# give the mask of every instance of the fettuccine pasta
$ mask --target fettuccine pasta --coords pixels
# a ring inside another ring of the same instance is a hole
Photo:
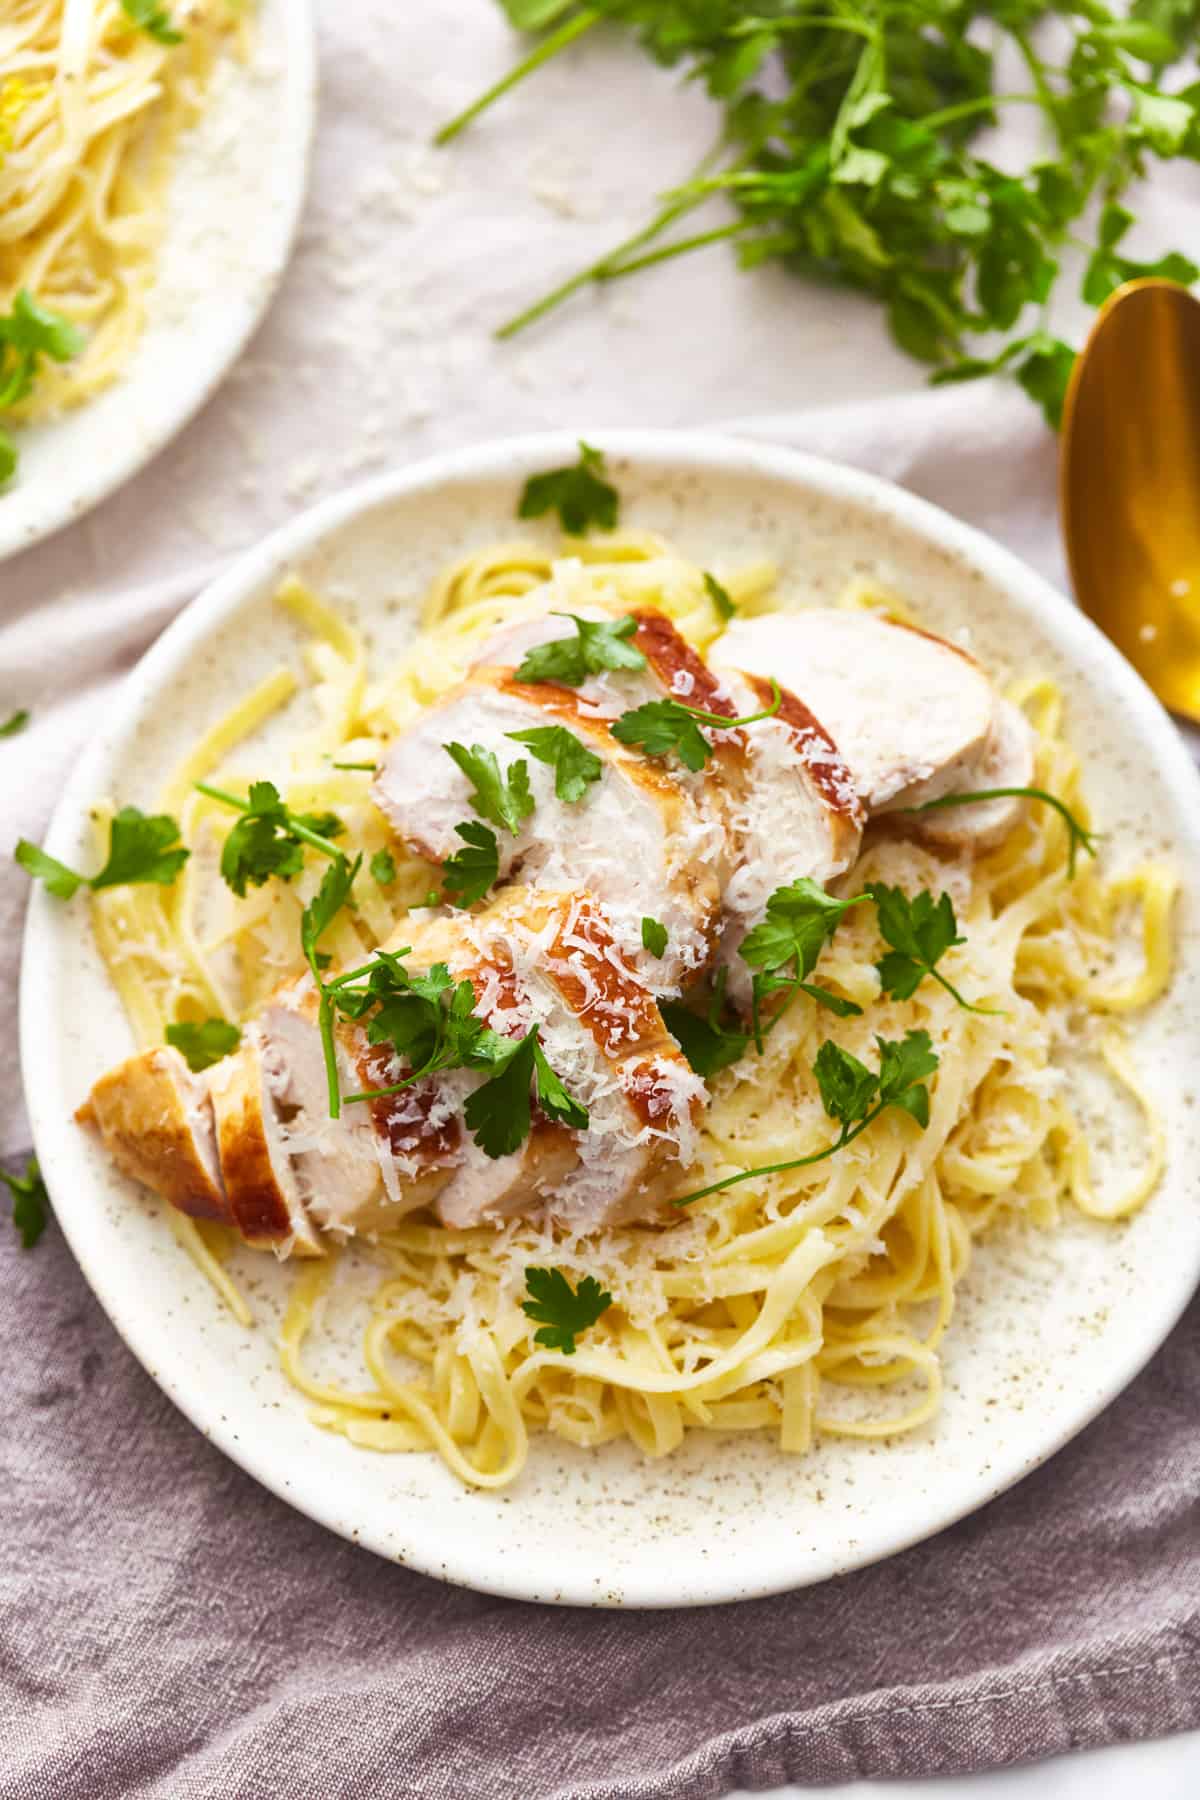
[[[903,1002],[881,996],[878,931],[869,908],[850,910],[820,968],[864,1013],[835,1023],[813,1006],[792,1006],[764,1046],[715,1078],[691,1186],[819,1149],[830,1138],[811,1068],[826,1035],[868,1060],[873,1036],[925,1028],[940,1056],[927,1130],[894,1110],[832,1160],[716,1192],[667,1220],[578,1236],[536,1219],[456,1231],[418,1212],[363,1250],[378,1270],[363,1334],[360,1387],[317,1373],[337,1257],[295,1273],[280,1343],[283,1367],[319,1426],[371,1451],[435,1450],[465,1483],[496,1489],[516,1479],[536,1431],[591,1448],[624,1437],[650,1457],[670,1454],[690,1431],[769,1431],[793,1455],[825,1435],[880,1439],[916,1429],[937,1414],[942,1346],[977,1241],[1002,1214],[1051,1230],[1067,1205],[1104,1221],[1126,1217],[1149,1198],[1164,1168],[1164,1126],[1121,1033],[1124,1015],[1151,1004],[1169,983],[1173,875],[1154,863],[1112,874],[1086,860],[1069,876],[1064,823],[1051,808],[1030,806],[1000,847],[973,857],[876,832],[840,889],[853,893],[871,881],[951,893],[965,942],[946,959],[954,981],[992,1010],[968,1012],[932,980]],[[292,807],[338,811],[351,849],[370,856],[390,843],[369,795],[369,771],[334,769],[333,762],[375,762],[394,735],[465,673],[474,647],[496,624],[538,604],[528,596],[568,561],[571,580],[628,606],[652,602],[702,652],[723,626],[701,571],[656,537],[630,533],[564,543],[555,557],[519,541],[470,556],[434,585],[413,647],[398,666],[371,680],[358,634],[318,596],[290,580],[278,599],[306,631],[311,725],[297,737],[285,778],[270,768]],[[319,872],[233,897],[214,872],[229,814],[190,786],[219,767],[229,787],[256,777],[253,733],[293,695],[294,679],[284,668],[261,683],[206,735],[164,791],[195,853],[175,887],[104,891],[92,902],[98,939],[141,1044],[159,1044],[170,1020],[250,1016],[274,985],[297,972],[297,922]],[[521,1305],[526,1268],[544,1264],[601,1282],[615,1302],[570,1356],[539,1346]],[[1113,1177],[1097,1168],[1059,1056],[1068,1041],[1142,1120],[1143,1162]],[[327,940],[338,965],[360,964],[431,887],[435,872],[392,847],[397,874],[386,890],[364,880]],[[1009,690],[1038,733],[1036,782],[1088,819],[1058,688],[1037,677]],[[247,1304],[228,1274],[224,1232],[175,1219],[209,1278],[233,1307]],[[721,575],[742,614],[775,606],[774,571],[765,565]],[[844,604],[901,606],[858,585]]]

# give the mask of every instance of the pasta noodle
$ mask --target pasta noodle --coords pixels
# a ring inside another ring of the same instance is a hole
[[[201,112],[216,60],[226,47],[240,47],[248,28],[236,0],[178,0],[168,11],[182,41],[166,44],[135,25],[117,0],[9,0],[0,23],[0,314],[23,288],[86,331],[87,345],[73,362],[43,364],[31,395],[11,408],[14,420],[45,419],[91,398],[119,374],[144,324],[165,214],[166,192],[178,139]]]
[[[847,882],[950,891],[966,938],[945,966],[991,1012],[966,1011],[932,981],[903,1003],[880,995],[877,927],[868,908],[848,913],[822,967],[866,1012],[833,1028],[846,1049],[868,1058],[872,1036],[924,1027],[941,1055],[926,1131],[893,1109],[831,1161],[737,1185],[660,1224],[612,1228],[587,1239],[535,1218],[458,1231],[417,1213],[353,1253],[377,1269],[363,1335],[364,1386],[357,1390],[317,1374],[313,1362],[338,1283],[337,1258],[295,1272],[280,1345],[283,1367],[320,1427],[374,1452],[435,1450],[465,1483],[494,1489],[515,1480],[538,1430],[590,1447],[624,1436],[650,1457],[670,1454],[691,1431],[772,1431],[784,1452],[800,1455],[822,1434],[880,1439],[916,1429],[937,1413],[942,1383],[940,1350],[976,1240],[1003,1213],[1049,1228],[1068,1202],[1094,1218],[1125,1218],[1154,1191],[1166,1158],[1163,1125],[1113,1020],[1161,995],[1170,977],[1171,872],[1149,864],[1109,877],[1089,861],[1068,877],[1066,827],[1053,809],[1029,806],[1005,842],[976,858],[883,833],[871,837]],[[292,804],[338,809],[351,847],[370,854],[388,842],[364,772],[334,770],[332,761],[374,761],[391,737],[463,673],[483,633],[534,605],[533,590],[554,580],[566,605],[592,595],[656,604],[701,651],[723,626],[699,569],[646,533],[565,543],[557,556],[518,542],[471,555],[435,583],[414,647],[390,673],[368,682],[362,644],[342,618],[296,582],[285,583],[279,601],[316,639],[305,654],[317,727],[297,736],[285,778],[270,770]],[[215,877],[215,853],[229,817],[195,794],[186,799],[189,875],[173,889],[112,890],[93,899],[98,939],[141,1042],[160,1043],[166,1022],[224,1007],[246,1017],[275,983],[297,971],[297,919],[316,872],[234,899]],[[754,1054],[716,1076],[694,1181],[806,1154],[830,1139],[810,1067],[830,1024],[827,1013],[795,1005]],[[1148,1154],[1121,1193],[1097,1196],[1087,1120],[1078,1115],[1054,1059],[1067,1040],[1093,1044],[1105,1073],[1145,1119]],[[545,1264],[602,1282],[616,1302],[568,1357],[538,1345],[521,1305],[526,1267]],[[245,741],[293,691],[283,673],[267,678],[208,734],[165,791],[177,805],[220,758],[228,786],[252,777]],[[1011,690],[1039,733],[1036,782],[1088,818],[1058,689],[1039,678]],[[385,901],[367,896],[330,939],[338,961],[360,962],[430,886],[430,869],[397,853],[398,873]],[[774,575],[766,565],[722,577],[741,610],[770,608]],[[208,1232],[191,1247],[218,1289],[228,1280]],[[1103,973],[1125,938],[1141,946],[1137,973]],[[845,604],[891,604],[858,586]]]

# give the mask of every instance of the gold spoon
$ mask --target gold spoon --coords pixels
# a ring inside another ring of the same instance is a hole
[[[1071,574],[1079,603],[1137,669],[1167,707],[1200,723],[1200,303],[1184,288],[1162,279],[1144,279],[1124,285],[1104,304],[1073,373],[1064,408],[1060,470],[1060,509]]]

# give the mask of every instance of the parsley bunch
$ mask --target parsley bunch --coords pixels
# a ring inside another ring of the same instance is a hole
[[[1095,305],[1131,275],[1158,274],[1191,284],[1200,270],[1177,250],[1147,262],[1123,255],[1120,246],[1132,220],[1120,198],[1157,161],[1200,158],[1200,83],[1168,85],[1168,74],[1198,42],[1200,13],[1196,0],[1135,0],[1128,18],[1098,0],[764,0],[757,9],[726,0],[500,0],[516,28],[551,32],[513,72],[438,135],[444,143],[493,100],[602,20],[628,29],[651,56],[703,83],[723,115],[718,149],[641,230],[500,328],[503,336],[519,330],[589,283],[609,282],[716,241],[733,240],[744,269],[772,260],[801,275],[869,294],[881,302],[896,343],[948,381],[1008,370],[1056,424],[1073,360],[1072,348],[1045,331],[1043,309],[1059,282],[1062,247],[1084,234],[1099,202],[1081,297]],[[1008,106],[1037,109],[1042,147],[1022,168],[1001,170],[975,148],[978,135]],[[996,93],[994,48],[1001,37],[1014,46],[1028,77],[1016,93]],[[715,193],[727,197],[736,212],[730,223],[690,234],[679,223]]]

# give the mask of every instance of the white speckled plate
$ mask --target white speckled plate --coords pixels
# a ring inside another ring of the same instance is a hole
[[[974,645],[996,671],[1043,669],[1063,683],[1095,810],[1115,866],[1149,853],[1172,858],[1184,879],[1173,992],[1133,1028],[1134,1054],[1151,1077],[1171,1135],[1169,1176],[1146,1210],[1114,1228],[1071,1217],[1052,1234],[1003,1230],[978,1249],[945,1348],[947,1398],[936,1423],[891,1445],[829,1440],[801,1461],[783,1457],[766,1437],[691,1438],[678,1454],[654,1464],[619,1444],[594,1454],[539,1440],[520,1484],[499,1496],[463,1490],[434,1456],[372,1456],[313,1429],[276,1367],[274,1323],[288,1273],[246,1252],[260,1324],[244,1331],[224,1311],[145,1194],[119,1177],[70,1115],[98,1073],[131,1049],[130,1034],[90,941],[82,898],[65,906],[35,891],[25,941],[21,1051],[37,1146],[62,1228],[112,1321],[160,1385],[208,1436],[277,1494],[347,1537],[434,1575],[520,1598],[655,1607],[741,1598],[808,1583],[877,1559],[930,1535],[1007,1488],[1076,1433],[1136,1374],[1179,1316],[1200,1272],[1200,1130],[1194,1110],[1200,947],[1191,896],[1200,886],[1200,780],[1169,721],[1133,671],[1062,597],[1005,552],[913,497],[846,468],[712,436],[600,432],[624,500],[623,522],[666,532],[700,562],[721,567],[766,554],[781,564],[785,594],[832,598],[851,575],[868,574],[910,597],[937,629],[970,628]],[[525,474],[572,459],[573,438],[554,436],[495,444],[386,476],[318,507],[269,539],[187,609],[129,679],[121,703],[64,792],[47,847],[69,862],[86,853],[86,808],[100,796],[153,806],[162,774],[236,693],[300,645],[270,597],[281,572],[294,568],[358,617],[379,665],[413,633],[417,596],[445,561],[512,531],[515,500]],[[302,699],[280,729],[303,727]]]
[[[267,308],[288,259],[304,199],[316,104],[316,42],[311,0],[259,0],[254,45],[248,66],[228,58],[219,65],[203,115],[182,140],[168,198],[168,218],[147,325],[122,376],[88,404],[46,423],[18,430],[21,463],[12,484],[0,494],[0,559],[33,544],[83,514],[134,475],[188,423],[234,362]]]

